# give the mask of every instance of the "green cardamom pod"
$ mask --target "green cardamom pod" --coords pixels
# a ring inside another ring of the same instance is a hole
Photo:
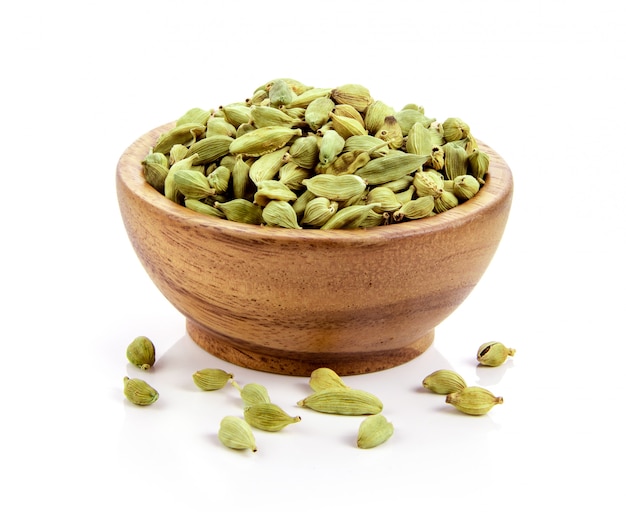
[[[242,418],[234,416],[226,416],[221,420],[218,432],[218,438],[222,444],[229,448],[239,450],[244,450],[249,449],[254,452],[257,452],[256,440],[249,424]]]
[[[441,124],[441,128],[444,138],[446,142],[454,141],[466,138],[470,134],[470,129],[468,125],[459,118],[448,118]]]
[[[126,355],[129,362],[140,369],[147,370],[153,366],[155,362],[155,348],[153,342],[148,338],[144,336],[138,336],[127,346]]]
[[[260,225],[263,221],[262,213],[263,209],[259,206],[245,199],[238,198],[223,202],[215,202],[214,206],[225,214],[227,219],[232,221],[250,224]]]
[[[262,210],[262,219],[267,226],[287,228],[298,229],[303,229],[298,223],[297,215],[293,207],[289,202],[282,200],[270,200]]]
[[[292,138],[302,135],[302,130],[279,126],[267,126],[250,131],[234,139],[230,145],[230,152],[233,154],[243,154],[249,156],[261,156],[281,148],[285,146]]]
[[[332,112],[330,114],[330,119],[332,122],[333,129],[345,140],[354,135],[368,135],[367,130],[364,128],[362,120],[360,121],[351,117],[336,114]]]
[[[313,371],[310,376],[309,383],[310,386],[313,391],[320,391],[325,389],[342,388],[347,389],[349,387],[333,369],[322,367]]]
[[[254,196],[254,203],[263,207],[273,200],[288,201],[294,201],[297,199],[297,195],[283,183],[277,180],[264,180],[257,183],[257,190]]]
[[[493,367],[502,365],[506,361],[509,356],[514,356],[516,352],[514,348],[509,348],[500,342],[492,341],[481,345],[478,350],[477,359],[480,364],[484,366],[489,366]]]
[[[413,220],[426,217],[432,214],[434,210],[435,200],[433,196],[423,196],[405,203],[397,210],[393,212],[393,217],[396,222],[402,221],[404,218]]]
[[[129,401],[135,405],[146,406],[150,405],[157,401],[159,397],[158,392],[151,386],[143,380],[135,378],[124,377],[124,394]]]
[[[268,391],[265,386],[254,383],[249,383],[241,387],[233,380],[232,384],[240,393],[241,398],[244,404],[244,408],[253,405],[261,403],[271,403]]]
[[[497,397],[488,390],[477,386],[466,387],[459,391],[446,395],[446,402],[465,414],[474,415],[483,415],[489,412],[494,405],[503,403],[503,397]]]
[[[302,421],[300,416],[291,416],[278,406],[272,403],[257,403],[244,408],[244,419],[253,427],[265,431],[276,432],[281,430],[288,425]]]
[[[380,414],[376,414],[368,417],[363,420],[359,427],[357,439],[357,446],[362,449],[369,449],[380,445],[388,440],[393,435],[394,431],[393,424],[388,421],[385,417]]]
[[[467,387],[465,380],[457,373],[451,370],[444,369],[435,371],[424,378],[422,383],[425,388],[435,393],[440,394],[447,395],[451,393],[460,391],[466,387]]]
[[[319,145],[319,162],[321,166],[325,166],[331,163],[343,151],[345,144],[345,139],[336,130],[332,129],[326,131],[322,136]]]
[[[347,104],[353,106],[358,112],[365,112],[367,109],[373,102],[370,92],[366,87],[359,84],[345,84],[331,90],[331,98],[338,104]]]
[[[226,385],[228,381],[232,379],[233,375],[221,369],[207,368],[195,372],[192,376],[193,381],[198,387],[204,391],[210,391],[222,389]]]
[[[354,173],[361,177],[370,185],[378,185],[399,179],[420,169],[429,158],[429,156],[417,155],[396,150],[381,157],[372,159],[366,164]]]
[[[380,205],[380,203],[373,203],[369,204],[356,204],[348,206],[342,208],[329,219],[325,224],[319,228],[323,230],[338,229],[354,229],[360,227],[362,224],[368,217],[371,211]]]
[[[462,175],[456,177],[453,181],[453,194],[461,201],[465,201],[474,197],[480,188],[480,184],[474,176],[470,175]]]
[[[379,398],[369,392],[348,388],[330,388],[317,391],[297,403],[299,406],[306,407],[322,413],[345,415],[367,415],[380,413],[383,409],[383,405]]]
[[[325,197],[332,201],[344,201],[349,199],[364,192],[367,186],[366,180],[354,174],[339,175],[325,174],[319,174],[307,179],[303,180],[303,183],[309,191],[319,197]]]

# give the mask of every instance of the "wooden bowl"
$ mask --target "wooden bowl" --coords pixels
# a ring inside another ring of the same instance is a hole
[[[168,200],[145,181],[141,162],[160,134],[172,127],[172,123],[150,131],[130,145],[118,161],[116,180],[119,207],[130,241],[143,266],[160,291],[187,319],[187,332],[198,345],[219,358],[244,367],[281,374],[308,376],[316,367],[331,367],[341,375],[362,374],[390,368],[409,361],[422,353],[433,343],[435,327],[460,305],[480,279],[496,251],[507,222],[513,191],[512,175],[506,162],[487,145],[480,145],[492,158],[485,185],[474,198],[448,211],[428,218],[363,230],[286,229],[243,224],[199,214]]]

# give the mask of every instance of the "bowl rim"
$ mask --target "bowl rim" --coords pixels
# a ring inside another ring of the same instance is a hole
[[[499,154],[484,142],[477,140],[478,146],[490,156],[490,166],[485,178],[485,183],[474,197],[449,210],[430,217],[393,224],[367,228],[351,229],[322,230],[314,228],[308,229],[296,229],[240,223],[199,213],[189,209],[170,200],[150,185],[145,179],[141,162],[153,146],[159,135],[167,131],[176,124],[173,121],[152,129],[144,134],[129,145],[119,159],[116,171],[116,182],[120,201],[120,187],[125,187],[132,195],[158,209],[168,217],[198,227],[224,232],[228,232],[229,236],[253,239],[295,240],[312,242],[326,240],[343,243],[384,240],[429,233],[460,226],[496,207],[511,200],[513,189],[513,178],[509,166]]]

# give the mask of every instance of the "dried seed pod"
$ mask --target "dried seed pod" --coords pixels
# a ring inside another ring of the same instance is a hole
[[[149,153],[142,162],[142,165],[144,169],[144,175],[148,183],[154,188],[162,194],[164,191],[164,183],[169,171],[169,162],[167,156],[162,153]]]
[[[253,125],[258,128],[273,126],[281,126],[290,128],[299,123],[299,120],[295,119],[291,116],[280,109],[269,106],[261,105],[250,107],[250,114]]]
[[[459,391],[446,395],[446,402],[465,414],[474,415],[483,415],[489,412],[494,405],[503,403],[503,397],[497,397],[488,390],[477,386],[466,387]]]
[[[328,165],[343,151],[345,144],[345,139],[335,130],[332,129],[325,132],[320,141],[319,146],[319,161],[321,165]]]
[[[231,176],[231,171],[227,166],[220,165],[207,175],[207,181],[210,187],[214,189],[217,194],[220,194],[225,192],[229,189]]]
[[[159,397],[159,393],[151,386],[143,380],[135,378],[124,377],[124,394],[129,401],[136,405],[145,406],[150,405],[157,401]]]
[[[355,150],[351,151],[343,152],[328,165],[317,170],[321,170],[327,174],[333,174],[337,175],[346,174],[352,174],[369,162],[371,158],[367,152],[363,150]]]
[[[195,107],[188,110],[188,111],[176,120],[176,125],[182,125],[192,123],[203,125],[207,124],[208,120],[213,116],[213,111]]]
[[[258,186],[259,183],[266,180],[273,180],[284,162],[284,157],[288,149],[289,148],[284,147],[265,154],[256,159],[250,166],[249,173],[250,180]]]
[[[377,414],[381,412],[383,408],[382,402],[374,395],[364,391],[348,388],[331,388],[319,390],[297,403],[299,406],[306,407],[323,413],[345,415],[362,415]]]
[[[338,115],[334,113],[330,113],[330,118],[332,122],[333,129],[339,133],[345,140],[354,135],[366,135],[368,134],[362,123],[351,117]]]
[[[198,137],[205,133],[206,127],[204,124],[196,123],[185,123],[180,125],[177,125],[159,137],[152,151],[155,153],[159,153],[168,154],[173,146],[176,144],[182,144],[187,146],[195,142]]]
[[[148,338],[144,336],[138,336],[127,346],[126,355],[129,362],[140,369],[147,370],[153,366],[155,362],[155,348],[153,342]]]
[[[319,154],[318,137],[314,135],[307,135],[309,136],[297,138],[291,145],[288,150],[288,162],[293,162],[306,169],[314,169],[319,160]]]
[[[401,178],[418,170],[428,160],[428,156],[422,156],[398,151],[394,151],[381,157],[373,159],[354,173],[362,178],[370,185],[378,185]]]
[[[234,375],[221,369],[207,368],[201,370],[196,371],[192,376],[194,383],[201,389],[205,391],[210,391],[222,389]]]
[[[446,395],[463,390],[467,386],[465,380],[457,373],[451,370],[444,369],[435,371],[424,378],[422,383],[425,388],[437,394]]]
[[[212,116],[207,122],[206,137],[210,137],[214,135],[227,136],[231,138],[236,138],[236,127],[231,124],[222,117],[218,117]]]
[[[259,225],[263,222],[262,211],[261,207],[245,199],[234,199],[226,202],[215,202],[214,206],[224,213],[227,219],[232,221],[250,224],[255,224]]]
[[[238,128],[242,125],[247,124],[251,122],[251,113],[250,106],[244,103],[235,103],[221,106],[219,109],[221,111],[226,121]]]
[[[262,207],[266,206],[271,200],[290,201],[294,201],[297,199],[297,195],[283,183],[277,180],[269,179],[271,180],[264,180],[257,183],[257,190],[254,196],[254,203]]]
[[[390,152],[390,149],[386,141],[384,141],[372,135],[356,135],[348,138],[345,142],[345,151],[361,150],[367,152],[371,158],[376,158],[381,157]]]
[[[265,431],[276,432],[281,430],[288,425],[302,421],[300,416],[291,416],[276,404],[270,403],[257,403],[244,408],[244,418],[247,423],[253,427]]]
[[[373,101],[369,90],[364,86],[357,84],[347,84],[334,88],[331,93],[332,99],[338,104],[347,104],[353,106],[358,112],[364,112]]]
[[[344,104],[336,104],[333,111],[335,115],[349,118],[353,119],[358,122],[361,126],[365,127],[363,117],[361,113],[355,109],[352,105]]]
[[[393,424],[388,421],[382,414],[377,414],[368,417],[363,420],[359,427],[357,439],[357,446],[362,449],[369,449],[380,445],[387,441],[394,433],[394,429]]]
[[[230,145],[229,149],[232,154],[243,154],[247,156],[261,156],[283,147],[294,137],[302,135],[302,130],[298,128],[291,128],[279,126],[267,126],[250,131],[234,139]]]
[[[368,217],[371,211],[378,206],[380,206],[380,203],[374,203],[370,204],[356,204],[343,207],[324,224],[319,228],[323,230],[338,229],[352,229],[359,228]]]
[[[251,182],[249,175],[250,169],[250,165],[244,160],[243,155],[237,155],[231,174],[233,198],[236,199],[244,199],[248,197],[248,192]]]
[[[176,171],[171,171],[177,189],[185,198],[192,199],[203,199],[216,194],[216,190],[209,185],[207,178],[202,172],[190,170],[180,170]]]
[[[402,147],[404,143],[404,138],[401,127],[394,116],[389,116],[385,118],[382,126],[375,134],[376,137],[387,142],[389,147],[393,149],[398,149]]]
[[[268,92],[269,101],[271,106],[276,107],[283,105],[287,105],[293,102],[293,101],[297,96],[289,81],[284,79],[278,79],[273,81],[272,85],[269,87]]]
[[[306,109],[304,118],[311,130],[316,131],[329,121],[331,112],[334,110],[335,104],[329,97],[319,97],[311,102]]]
[[[444,138],[446,142],[454,141],[466,138],[470,134],[470,129],[468,125],[459,118],[447,118],[440,126]]]
[[[330,98],[331,88],[311,88],[297,95],[287,106],[289,108],[305,108],[313,101],[318,98]]]
[[[500,342],[493,341],[482,344],[479,348],[477,354],[477,359],[480,364],[486,366],[491,366],[493,367],[502,365],[506,361],[509,356],[514,356],[516,352],[514,348],[509,348]]]
[[[421,123],[417,122],[411,127],[407,135],[406,146],[406,150],[407,152],[419,155],[430,155],[434,146],[432,135],[432,131],[425,127]]]
[[[268,391],[265,386],[254,383],[249,383],[241,387],[234,381],[232,381],[232,385],[240,392],[241,399],[243,400],[244,408],[255,404],[264,403],[271,403]]]
[[[371,189],[367,195],[366,200],[367,203],[378,203],[379,205],[372,210],[378,213],[382,213],[384,211],[393,212],[401,208],[402,205],[399,201],[395,193],[391,189],[384,187],[376,187]]]
[[[299,166],[294,162],[288,162],[279,168],[278,177],[278,181],[284,185],[289,189],[293,191],[300,190],[306,188],[303,181],[311,176],[311,172],[309,170]]]
[[[380,130],[386,117],[395,115],[395,110],[390,106],[379,100],[375,100],[366,110],[364,118],[364,126],[370,134],[375,134]]]
[[[440,195],[434,198],[434,211],[438,213],[442,213],[455,207],[459,205],[459,201],[453,193],[444,190]]]
[[[337,175],[327,174],[320,174],[304,180],[303,183],[309,191],[319,197],[325,197],[330,200],[339,201],[344,201],[356,195],[361,194],[365,191],[367,184],[364,179],[354,174]]]
[[[295,211],[289,202],[282,200],[270,200],[262,210],[262,219],[267,226],[297,229],[303,229],[298,223],[298,219]]]
[[[342,388],[350,388],[333,369],[322,367],[313,371],[310,376],[309,385],[314,391],[320,391],[325,389]]]
[[[301,224],[307,226],[319,227],[326,223],[336,212],[338,208],[338,203],[335,201],[331,201],[327,198],[323,197],[316,197],[307,203],[301,220]]]
[[[463,147],[452,143],[448,143],[443,146],[444,160],[444,171],[447,178],[453,180],[458,176],[467,174],[468,168],[468,157],[467,153]]]
[[[215,207],[196,199],[185,199],[184,204],[189,209],[198,213],[215,217],[225,219],[226,217],[224,213]]]
[[[462,175],[456,177],[453,181],[453,186],[452,193],[461,201],[465,201],[474,197],[480,188],[480,184],[476,178],[470,175]]]
[[[411,128],[416,123],[420,123],[428,129],[435,120],[436,119],[425,116],[423,109],[409,108],[406,107],[401,110],[396,112],[394,115],[401,127],[403,135],[407,136]]]
[[[249,424],[244,419],[234,416],[226,416],[221,420],[220,427],[218,431],[218,437],[221,443],[227,447],[238,450],[244,450],[249,449],[254,452],[257,452],[256,440]]]
[[[484,178],[489,168],[490,158],[488,154],[480,149],[477,149],[468,153],[468,161],[469,171],[482,185],[484,182]]]
[[[435,200],[433,196],[423,196],[405,203],[397,210],[393,214],[393,219],[398,222],[406,218],[407,219],[414,220],[427,217],[433,213],[435,204]]]

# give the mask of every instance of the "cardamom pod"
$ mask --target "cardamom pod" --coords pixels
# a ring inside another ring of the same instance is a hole
[[[323,134],[319,144],[319,161],[320,165],[325,166],[331,163],[342,151],[345,145],[345,139],[336,130],[332,129],[327,131]]]
[[[244,420],[253,427],[265,431],[276,432],[281,430],[288,425],[302,421],[300,416],[291,416],[285,412],[282,408],[275,404],[271,403],[257,403],[244,408]]]
[[[215,201],[214,206],[225,214],[227,220],[244,223],[260,225],[263,221],[263,217],[262,215],[263,209],[259,206],[245,199],[238,198],[223,202]]]
[[[234,375],[221,369],[207,368],[195,372],[192,376],[194,383],[201,389],[205,391],[210,391],[222,389],[233,376]]]
[[[453,181],[453,194],[461,201],[465,201],[474,197],[480,188],[480,184],[474,176],[470,175],[462,175],[456,177]]]
[[[356,204],[343,207],[324,224],[319,228],[323,230],[338,229],[354,229],[360,227],[367,218],[372,210],[380,206],[380,203],[372,203],[370,204]]]
[[[338,208],[338,203],[335,201],[331,201],[327,198],[323,197],[316,197],[307,203],[300,224],[315,227],[319,227],[326,223],[336,212]]]
[[[493,367],[502,365],[506,361],[509,356],[514,356],[516,352],[514,348],[509,348],[500,342],[491,341],[483,344],[478,348],[477,359],[480,364],[484,366],[489,366]]]
[[[250,131],[234,139],[230,145],[229,149],[232,154],[243,154],[247,156],[261,156],[281,148],[285,146],[292,138],[303,135],[301,128],[291,128],[280,126],[267,126]]]
[[[129,362],[140,369],[147,370],[153,366],[155,362],[155,348],[153,342],[148,338],[144,336],[138,336],[127,346],[126,355]]]
[[[173,179],[177,189],[185,198],[194,199],[203,199],[216,194],[216,190],[209,185],[207,178],[202,172],[191,170],[172,170]]]
[[[457,392],[467,387],[465,380],[457,373],[451,370],[444,369],[435,371],[424,378],[422,383],[425,388],[437,394],[447,395],[451,393]]]
[[[388,421],[385,417],[380,414],[376,414],[368,417],[363,420],[359,427],[357,439],[357,447],[364,449],[369,449],[380,445],[388,440],[393,435],[394,431],[393,424]]]
[[[287,228],[298,229],[303,229],[298,223],[297,215],[293,207],[289,202],[282,200],[270,200],[262,210],[262,219],[267,226]]]
[[[234,416],[226,416],[221,420],[218,432],[218,438],[222,444],[229,448],[239,450],[244,450],[249,449],[254,452],[257,452],[256,440],[249,424],[242,418]]]
[[[335,104],[330,98],[322,96],[314,100],[307,106],[304,119],[312,131],[316,131],[329,121],[331,112],[334,110]]]
[[[362,194],[368,185],[363,178],[354,174],[339,175],[325,174],[319,174],[307,179],[303,180],[303,183],[309,191],[319,197],[325,197],[332,201],[342,201],[347,200],[356,195]]]
[[[413,220],[427,217],[433,213],[435,204],[435,199],[431,196],[422,196],[404,203],[399,209],[393,212],[393,217],[396,222],[398,222],[406,218]]]
[[[158,392],[151,386],[143,380],[135,378],[130,378],[126,376],[124,379],[124,394],[130,402],[136,405],[145,406],[150,405],[157,401],[159,397]]]
[[[330,114],[330,118],[334,130],[345,139],[355,135],[368,135],[367,131],[364,127],[362,121],[360,122],[352,117],[338,115],[332,112]]]
[[[338,104],[347,104],[353,106],[358,112],[365,112],[366,110],[373,102],[370,92],[366,87],[359,84],[346,84],[335,88],[331,92],[331,98]]]
[[[469,126],[459,118],[448,118],[441,124],[441,128],[445,141],[447,142],[459,140],[465,138],[470,132]]]
[[[497,397],[488,390],[477,386],[466,387],[459,391],[448,394],[445,401],[463,413],[471,415],[483,415],[489,412],[494,405],[503,403],[503,397]]]
[[[254,383],[249,383],[241,387],[233,380],[232,384],[240,393],[241,398],[244,404],[244,408],[253,405],[261,403],[271,403],[268,391],[265,386]]]
[[[313,371],[310,376],[309,385],[313,391],[320,391],[325,389],[342,388],[347,389],[349,387],[333,369],[322,367]]]
[[[297,195],[283,183],[280,181],[271,179],[269,180],[263,180],[257,183],[257,190],[254,196],[254,203],[262,207],[266,206],[271,200],[290,201],[294,201],[297,199]]]
[[[367,392],[350,388],[329,388],[316,391],[296,404],[323,413],[345,415],[367,415],[380,413],[383,409],[383,405],[379,398],[372,394]]]
[[[381,157],[372,159],[366,164],[354,173],[361,177],[370,185],[377,185],[396,180],[414,172],[420,169],[423,164],[428,160],[429,156],[417,155],[396,150]]]

